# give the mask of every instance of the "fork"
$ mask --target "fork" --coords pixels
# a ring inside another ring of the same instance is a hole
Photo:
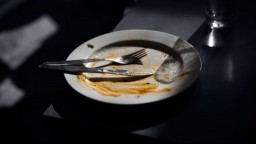
[[[125,55],[118,57],[103,58],[85,59],[77,60],[61,61],[49,62],[45,62],[42,64],[51,65],[82,65],[80,64],[84,63],[99,61],[111,61],[120,64],[143,64],[141,60],[139,60],[147,55],[145,49],[141,49],[141,50]]]
[[[139,70],[125,70],[119,69],[121,70],[115,70],[99,68],[88,68],[83,65],[83,63],[97,61],[103,61],[107,60],[108,61],[112,61],[121,64],[129,64],[133,63],[142,64],[141,58],[147,55],[145,49],[142,49],[140,50],[130,54],[119,57],[114,58],[90,59],[75,60],[65,61],[50,62],[46,62],[41,65],[39,65],[39,68],[53,69],[58,70],[63,70],[67,72],[76,73],[86,72],[91,73],[106,73],[122,75],[133,76],[145,76],[152,75],[153,73],[143,69]]]

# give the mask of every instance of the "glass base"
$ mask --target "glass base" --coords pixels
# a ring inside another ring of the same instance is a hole
[[[219,21],[213,20],[206,23],[213,29],[218,29],[227,28],[231,26],[231,22],[229,21]]]

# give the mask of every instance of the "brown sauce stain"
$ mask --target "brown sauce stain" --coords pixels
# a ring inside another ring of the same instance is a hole
[[[165,74],[164,77],[164,79],[168,81],[171,80],[172,76],[167,74]]]
[[[177,80],[181,81],[182,80],[183,80],[185,76],[191,73],[190,70],[189,72],[185,72],[178,77]]]
[[[93,82],[88,79],[83,75],[78,75],[77,77],[77,81],[83,85],[89,86],[90,87],[95,91],[104,96],[118,97],[124,95],[137,95],[138,98],[142,97],[140,96],[145,96],[150,93],[159,94],[168,92],[172,91],[172,88],[165,88],[158,90],[157,89],[160,83],[156,82],[148,82],[154,78],[154,76],[153,75],[149,77],[140,80],[129,82],[115,82],[109,81]],[[119,56],[115,52],[111,52],[104,56],[106,58],[115,57]],[[118,66],[109,66],[106,68],[114,70],[121,68]],[[98,63],[99,62],[92,62],[90,66],[91,67],[96,67]],[[157,69],[149,65],[148,67],[144,67],[146,68]],[[108,75],[103,73],[101,75],[102,77],[106,77]],[[164,58],[167,56],[164,52],[162,58]],[[166,77],[167,80],[171,77]]]
[[[114,52],[110,52],[105,56],[103,57],[107,58],[118,57],[120,56],[116,53]]]
[[[172,91],[172,88],[164,88],[156,92],[159,93],[163,93],[167,92]]]
[[[97,92],[104,96],[108,96],[117,97],[124,95],[133,95],[135,94],[140,96],[152,93],[158,94],[172,91],[172,89],[170,88],[164,88],[160,90],[157,90],[157,89],[159,85],[158,83],[153,83],[147,82],[146,77],[145,79],[131,82],[113,82],[109,81],[99,82],[93,82],[87,79],[82,75],[77,76],[78,83],[79,82],[85,84],[90,87]]]

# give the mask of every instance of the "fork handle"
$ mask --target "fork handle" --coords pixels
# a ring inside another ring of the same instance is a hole
[[[66,65],[83,65],[81,64],[86,63],[98,61],[107,61],[108,59],[99,58],[96,58],[92,59],[87,59],[75,60],[61,61],[46,62],[42,63],[44,64],[51,65],[61,65],[59,64]]]

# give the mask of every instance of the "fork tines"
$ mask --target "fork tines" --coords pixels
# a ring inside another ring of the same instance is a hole
[[[143,49],[141,50],[131,54],[130,56],[136,57],[136,58],[140,59],[148,54],[146,53],[145,49]]]

